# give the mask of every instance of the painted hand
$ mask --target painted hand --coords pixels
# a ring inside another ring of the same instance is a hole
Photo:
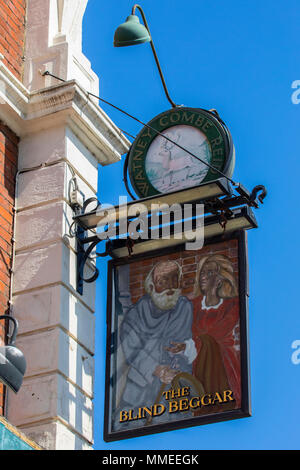
[[[169,347],[165,347],[165,350],[174,354],[177,354],[181,352],[185,351],[186,347],[186,344],[184,343],[179,343],[171,341],[170,344],[173,345]]]
[[[179,372],[178,370],[174,369],[172,369],[168,366],[157,366],[157,367],[154,372],[154,376],[155,374],[159,378],[161,382],[166,384],[170,384],[174,378]]]

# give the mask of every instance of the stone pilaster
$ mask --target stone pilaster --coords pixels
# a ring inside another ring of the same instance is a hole
[[[1,96],[0,117],[20,137],[16,194],[15,254],[13,278],[13,313],[19,321],[18,347],[24,352],[28,366],[22,387],[17,395],[10,392],[8,398],[8,419],[42,447],[49,449],[91,449],[93,442],[95,284],[85,284],[82,297],[76,291],[76,241],[68,237],[73,214],[69,201],[69,192],[72,176],[76,177],[79,188],[85,199],[97,195],[98,166],[110,164],[119,160],[128,149],[129,143],[116,126],[94,101],[89,99],[85,89],[98,93],[98,80],[81,51],[81,23],[87,0],[29,0],[27,16],[25,76],[23,85],[14,77],[0,60],[0,74],[4,91]],[[64,84],[43,77],[39,72],[43,67],[67,80]],[[91,272],[94,266],[90,262],[85,269]]]

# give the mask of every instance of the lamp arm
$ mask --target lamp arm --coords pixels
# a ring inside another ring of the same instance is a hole
[[[5,319],[12,321],[14,324],[14,329],[12,335],[11,334],[9,345],[15,345],[17,333],[18,331],[18,321],[13,317],[9,315],[1,315],[0,318],[0,320]]]
[[[140,5],[136,4],[135,4],[132,9],[132,15],[135,15],[135,11],[137,8],[140,12],[145,26],[149,34],[151,39],[150,43],[153,53],[157,66],[163,86],[166,96],[172,107],[176,107],[178,106],[174,103],[169,94],[165,81],[161,68],[156,51],[154,45],[150,31],[145,15]]]

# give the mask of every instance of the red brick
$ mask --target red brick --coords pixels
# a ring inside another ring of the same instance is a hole
[[[9,0],[8,2],[8,6],[12,11],[13,14],[18,18],[22,17],[25,13],[25,7],[18,3],[19,2]]]
[[[6,146],[11,147],[12,151],[15,151],[17,148],[19,142],[19,138],[6,126],[2,123],[0,121],[0,130],[4,137],[3,140]],[[9,143],[10,141],[10,145]]]
[[[183,266],[182,271],[184,273],[192,272],[196,272],[197,270],[197,264],[188,264],[190,265]]]
[[[13,212],[13,204],[9,201],[0,193],[0,206],[1,206],[10,213],[12,214]]]
[[[2,293],[1,288],[0,289],[0,303],[3,309],[4,306],[5,310],[8,306],[8,300],[9,300],[7,296],[6,295]]]
[[[26,0],[0,0],[0,49],[5,56],[4,61],[5,64],[14,75],[19,79],[21,79],[23,68],[23,63],[22,59],[24,47],[25,30]]]
[[[4,251],[7,255],[11,256],[11,245],[9,244],[4,240],[0,237],[0,249]]]
[[[6,126],[0,121],[0,314],[6,314],[8,310],[9,291],[11,278],[10,272],[11,262],[13,224],[13,210],[15,190],[15,177],[17,169],[18,147],[19,138]],[[1,37],[0,44],[3,46],[8,47],[8,51],[12,49],[11,43],[15,49],[11,55],[6,55],[6,63],[14,70],[17,77],[21,69],[19,68],[21,47],[16,41],[16,27],[6,43],[6,40],[9,35],[9,29],[6,23],[5,35]],[[4,322],[0,323],[0,344],[4,344],[5,338],[5,333]],[[0,0],[0,24],[2,34],[4,29],[3,21],[3,6]],[[0,414],[2,413],[3,407],[3,396],[0,389]]]
[[[196,261],[195,255],[194,257],[190,257],[186,258],[182,261],[183,266],[185,265],[194,264]]]
[[[0,213],[1,217],[5,219],[10,225],[12,224],[13,220],[12,214],[5,209],[1,204],[0,206]]]
[[[0,292],[5,295],[8,299],[9,297],[9,286],[2,282],[2,280],[0,280]]]
[[[194,283],[192,286],[185,288],[182,289],[182,294],[185,295],[190,294],[194,292]]]
[[[142,285],[142,281],[137,281],[139,282],[135,282],[131,283],[130,281],[130,290],[137,289],[137,288],[141,288],[143,287]]]
[[[4,239],[8,244],[11,244],[12,234],[12,232],[7,232],[6,229],[5,231],[1,225],[0,226],[0,238]]]

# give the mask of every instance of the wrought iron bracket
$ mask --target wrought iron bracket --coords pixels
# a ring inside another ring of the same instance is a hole
[[[89,223],[90,218],[94,221],[96,213],[101,204],[96,198],[91,198],[86,201],[83,206],[81,212],[73,217],[76,228],[75,234],[76,238],[77,262],[77,292],[82,296],[83,290],[84,282],[89,283],[95,282],[99,275],[99,271],[94,261],[99,257],[112,256],[112,248],[115,241],[108,238],[99,237],[95,231],[89,232],[96,227]],[[259,208],[259,204],[263,204],[265,198],[267,194],[266,188],[262,185],[256,185],[250,193],[243,185],[239,184],[235,188],[236,193],[232,190],[224,197],[215,197],[193,201],[193,203],[202,203],[204,206],[204,211],[205,215],[214,216],[225,232],[227,223],[234,215],[234,210],[241,207]],[[126,246],[128,250],[128,257],[132,255],[134,240],[130,239],[130,234],[127,234]],[[89,264],[89,268],[93,270],[93,274],[89,276],[85,276],[87,260],[92,260],[93,262]],[[96,251],[97,244],[105,240],[105,250],[101,253]],[[88,213],[87,208],[93,202],[97,202],[97,208]],[[143,203],[143,199],[133,201],[135,204]],[[171,219],[170,225],[175,221]],[[131,220],[128,216],[127,223]]]

